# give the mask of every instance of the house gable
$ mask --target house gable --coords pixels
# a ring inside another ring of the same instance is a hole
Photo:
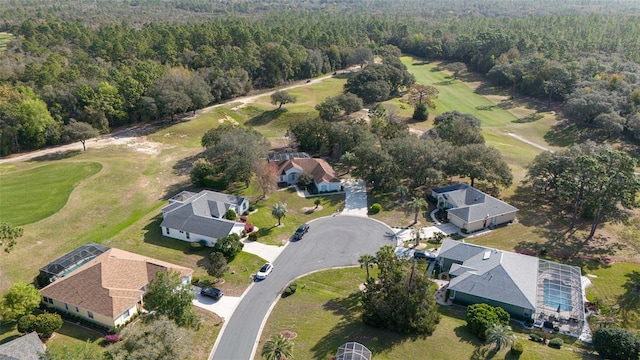
[[[30,333],[0,345],[0,360],[39,360],[41,355],[45,353],[46,349],[35,332]]]

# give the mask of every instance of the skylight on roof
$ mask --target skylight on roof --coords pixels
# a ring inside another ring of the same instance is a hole
[[[483,256],[483,260],[485,260],[489,259],[491,255],[491,251],[485,251]]]

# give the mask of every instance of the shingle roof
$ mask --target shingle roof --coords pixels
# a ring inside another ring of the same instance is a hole
[[[450,270],[450,274],[456,276],[450,281],[449,289],[460,292],[529,309],[535,310],[536,303],[538,267],[539,262],[537,258],[529,256],[487,248],[481,246],[449,240],[444,240],[438,257],[461,261],[463,265],[453,264]]]
[[[432,189],[434,193],[440,194],[451,204],[455,206],[447,211],[467,223],[479,221],[492,217],[517,211],[518,209],[500,200],[482,192],[466,184],[458,184],[436,189]]]
[[[71,274],[49,285],[41,290],[42,295],[64,302],[72,306],[79,306],[95,313],[115,319],[128,309],[135,305],[144,294],[143,288],[155,277],[157,272],[170,270],[177,271],[183,277],[191,274],[194,270],[166,262],[121,250],[117,249],[110,249]]]
[[[36,360],[40,359],[40,354],[44,354],[45,348],[35,331],[28,334],[3,344],[0,344],[0,360]]]
[[[232,205],[240,206],[247,198],[205,190],[197,194],[189,193],[193,196],[186,197],[183,201],[176,199],[181,193],[173,197],[170,204],[163,208],[164,219],[160,226],[201,235],[216,238],[227,236],[236,223],[236,222],[221,218]]]
[[[298,158],[285,161],[280,164],[278,169],[278,173],[284,172],[294,167],[299,169],[312,175],[316,183],[320,183],[324,181],[329,182],[340,182],[340,179],[336,175],[333,169],[325,160],[317,158]]]

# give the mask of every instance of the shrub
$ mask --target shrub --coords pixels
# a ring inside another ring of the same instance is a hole
[[[248,235],[248,240],[251,241],[257,241],[259,239],[260,235],[258,232],[253,232]]]
[[[463,234],[467,234],[468,232],[469,231],[465,228],[462,228],[461,231]]]
[[[499,307],[493,307],[487,304],[481,303],[480,304],[476,304],[468,306],[466,315],[467,325],[473,334],[477,335],[481,340],[485,340],[485,333],[493,324],[508,325],[510,316],[505,310]]]
[[[374,203],[373,205],[372,203],[370,210],[372,214],[376,214],[380,212],[382,209],[382,205],[381,205],[378,203]]]
[[[249,206],[248,211],[248,212],[252,212],[256,210],[255,209],[253,206]]]
[[[25,315],[20,318],[17,324],[17,330],[22,334],[24,334],[32,332],[36,330],[36,325],[35,327],[36,320],[36,316],[32,314],[27,314],[29,315]]]
[[[595,331],[593,335],[593,345],[595,349],[603,358],[616,359],[638,359],[638,355],[640,351],[640,342],[635,333],[629,330],[617,327],[604,327]]]
[[[534,333],[531,333],[529,336],[530,340],[537,342],[541,342],[540,343],[544,342],[544,339],[540,336]]]
[[[252,224],[247,222],[246,224],[245,222],[244,231],[247,231],[245,232],[250,233],[254,231],[255,230],[255,226]]]
[[[235,221],[237,217],[237,216],[236,212],[232,209],[230,209],[226,211],[223,217],[228,220]]]
[[[522,343],[518,341],[511,347],[511,354],[516,357],[519,357],[523,352],[524,351]]]
[[[559,327],[558,326],[554,326],[553,331],[555,332],[559,332]]]
[[[105,335],[105,341],[110,344],[116,343],[117,342],[121,340],[120,335],[116,334]]]
[[[229,270],[229,266],[225,257],[221,252],[215,252],[215,251],[210,254],[209,265],[206,270],[208,274],[217,278],[223,277],[225,273]]]
[[[196,285],[200,282],[200,278],[197,276],[192,276],[191,283],[192,285]]]
[[[244,223],[246,223],[248,219],[249,218],[245,215],[241,215],[243,216],[240,216],[240,221]]]
[[[35,324],[35,329],[38,334],[43,338],[49,338],[53,333],[61,328],[63,324],[63,321],[60,315],[53,313],[44,313],[36,317]]]
[[[559,349],[563,346],[563,340],[560,338],[552,338],[549,342],[548,346]]]
[[[291,296],[292,295],[296,292],[297,288],[297,283],[293,283],[287,287],[284,292],[282,296],[285,297]]]
[[[220,252],[224,255],[228,262],[231,262],[239,252],[241,252],[244,245],[240,240],[240,235],[233,233],[229,235],[218,239],[214,245],[213,250],[217,252]]]

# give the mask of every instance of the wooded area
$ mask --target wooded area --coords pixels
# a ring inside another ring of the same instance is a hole
[[[254,88],[273,87],[292,80],[309,78],[354,64],[361,64],[367,49],[383,57],[400,51],[430,60],[439,59],[465,63],[471,70],[485,74],[494,83],[511,87],[513,91],[550,102],[564,102],[567,118],[580,127],[599,129],[592,134],[601,138],[621,137],[634,142],[640,135],[640,95],[637,63],[640,59],[639,7],[633,1],[569,1],[555,7],[548,1],[408,1],[398,5],[389,1],[346,1],[330,5],[323,2],[277,0],[209,3],[194,1],[99,1],[95,2],[67,0],[44,5],[39,2],[3,1],[0,26],[16,36],[0,56],[0,79],[2,89],[0,154],[5,154],[60,143],[63,127],[73,120],[87,123],[103,133],[118,126],[173,116],[247,93]],[[385,96],[363,96],[366,104]],[[126,14],[114,19],[107,15]],[[606,5],[608,12],[597,12]]]

